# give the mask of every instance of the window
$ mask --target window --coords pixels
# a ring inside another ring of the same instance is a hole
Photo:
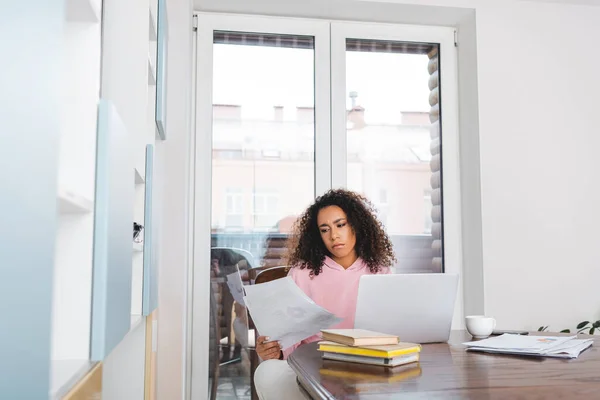
[[[269,228],[274,229],[278,222],[278,218],[279,214],[278,209],[279,195],[270,191],[258,191],[254,193],[254,207],[253,211],[254,223],[254,228]]]
[[[264,239],[262,234],[256,234],[275,227],[277,222],[290,214],[297,215],[311,202],[315,192],[315,121],[307,118],[297,119],[298,110],[315,115],[315,61],[313,36],[269,33],[252,33],[241,31],[215,30],[212,37],[213,55],[212,79],[213,83],[212,126],[212,178],[213,192],[226,189],[226,207],[224,220],[220,219],[222,206],[213,200],[212,221],[213,232],[231,231],[242,232],[247,236],[236,236],[238,243],[220,233],[215,233],[213,240],[215,244],[247,249],[260,259],[259,249]],[[278,204],[280,195],[284,195],[288,201],[284,215]],[[269,189],[256,189],[277,187],[282,193]]]
[[[244,208],[244,199],[243,195],[242,190],[237,188],[233,189],[229,188],[226,194],[226,221],[225,223],[226,227],[235,228],[239,228],[243,226]]]
[[[353,170],[357,176],[362,176],[361,181],[348,177],[348,187],[363,193],[395,217],[386,223],[388,233],[396,236],[423,234],[422,205],[423,192],[429,189],[432,172],[429,161],[431,144],[429,115],[430,109],[429,98],[431,91],[428,84],[429,78],[428,66],[431,54],[437,52],[437,45],[432,45],[362,39],[346,39],[346,82],[348,119],[350,127],[347,131],[348,153],[359,155],[357,160],[348,161],[348,171]],[[398,187],[398,195],[388,199],[387,192],[380,187]],[[426,149],[427,153],[423,154],[415,149]]]
[[[334,136],[331,143],[345,144],[344,170],[333,181],[346,182],[348,187],[363,194],[373,202],[385,227],[393,242],[398,261],[395,267],[397,272],[430,272],[443,270],[442,237],[432,237],[433,223],[442,224],[442,195],[432,200],[431,189],[442,191],[440,154],[442,150],[439,59],[440,44],[423,40],[405,40],[391,27],[369,29],[359,25],[339,23],[332,28],[332,58],[333,100],[335,116],[345,112],[346,121],[334,119],[334,134],[343,128],[345,135],[339,139]],[[432,221],[432,213],[439,214],[439,221]]]
[[[428,189],[424,191],[423,200],[424,198],[424,225],[423,234],[431,234],[433,222],[432,217],[432,213],[433,207],[432,203],[431,190]]]
[[[387,225],[389,208],[388,199],[387,189],[381,188],[377,199],[374,204],[378,212],[378,216],[383,225],[385,226]]]

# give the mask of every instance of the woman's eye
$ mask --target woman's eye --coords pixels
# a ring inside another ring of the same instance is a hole
[[[321,233],[325,233],[329,230],[326,229],[323,229],[322,228]]]
[[[346,223],[341,223],[343,224],[338,224],[337,226],[338,228],[342,228],[342,227],[346,226]]]

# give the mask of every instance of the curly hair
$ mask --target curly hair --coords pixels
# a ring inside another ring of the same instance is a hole
[[[346,213],[348,223],[356,237],[355,252],[366,264],[372,273],[377,273],[384,267],[391,267],[396,260],[391,242],[383,227],[382,223],[377,219],[375,209],[370,201],[363,196],[354,192],[342,189],[334,189],[319,197],[315,201],[298,219],[294,225],[293,233],[289,240],[289,253],[287,265],[302,269],[309,268],[311,276],[319,275],[322,271],[322,265],[326,256],[330,256],[321,236],[317,222],[317,217],[320,210],[329,206],[338,206]]]

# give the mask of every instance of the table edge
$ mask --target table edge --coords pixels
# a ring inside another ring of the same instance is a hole
[[[313,380],[309,374],[296,362],[292,353],[287,360],[288,364],[292,369],[295,373],[298,382],[307,393],[314,399],[319,399],[336,400],[334,396],[330,393],[321,385]]]

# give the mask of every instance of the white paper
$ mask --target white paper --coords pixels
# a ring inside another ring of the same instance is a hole
[[[464,343],[468,350],[494,353],[515,354],[565,358],[577,358],[581,352],[589,347],[593,344],[593,340],[588,340],[576,339],[576,336],[561,337],[547,336],[530,336],[505,334],[500,336],[483,340]]]
[[[318,305],[301,290],[290,277],[286,277],[262,284],[245,286],[245,303],[259,333],[263,336],[268,336],[273,341],[279,341],[283,350],[309,337],[319,333],[321,329],[326,329],[342,321],[342,320]]]
[[[482,340],[464,343],[465,346],[481,348],[515,350],[528,350],[534,352],[540,352],[562,344],[568,341],[576,338],[576,336],[563,337],[547,336],[543,336],[503,334],[503,335]]]
[[[226,276],[227,282],[228,287],[235,301],[245,307],[243,285],[239,271],[233,273]]]
[[[571,358],[575,358],[583,351],[589,347],[593,344],[593,340],[587,339],[573,339],[559,346],[553,348],[544,354],[550,356],[566,356]]]

